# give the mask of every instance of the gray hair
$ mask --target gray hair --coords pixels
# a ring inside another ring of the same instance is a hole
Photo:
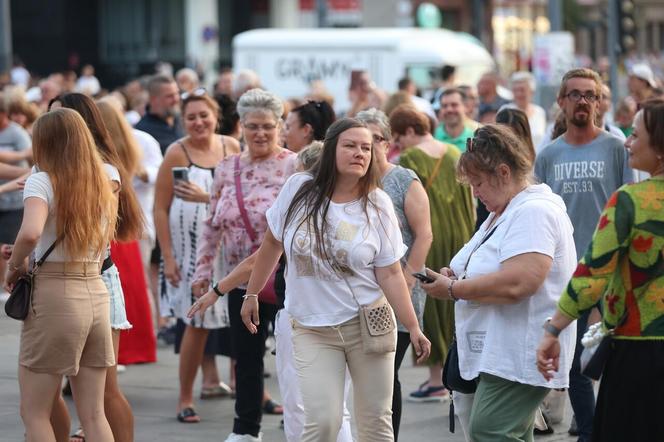
[[[297,161],[301,164],[304,171],[310,171],[319,159],[322,153],[324,145],[322,141],[313,141],[297,153]]]
[[[161,74],[157,74],[149,78],[147,85],[147,89],[150,97],[154,97],[160,94],[162,84],[165,85],[175,82],[173,78],[169,76]]]
[[[248,69],[244,69],[239,71],[235,77],[233,84],[233,93],[235,97],[239,97],[247,91],[256,88],[260,88],[261,84],[260,79],[257,73],[252,70]]]
[[[186,78],[197,85],[198,85],[200,81],[198,73],[194,70],[190,68],[185,67],[177,71],[176,75],[175,76],[176,80],[178,80],[182,78]]]
[[[240,120],[244,122],[248,114],[255,112],[265,113],[274,117],[275,122],[278,122],[281,118],[284,112],[284,108],[282,100],[272,93],[261,89],[254,88],[244,93],[237,102],[237,110]]]
[[[370,124],[374,124],[378,126],[383,136],[386,140],[390,140],[392,137],[391,133],[391,129],[388,118],[384,112],[375,108],[371,108],[366,110],[358,112],[355,118],[363,122],[368,125]]]
[[[518,82],[525,82],[533,93],[536,89],[536,81],[534,75],[527,71],[518,71],[513,73],[510,80],[511,84],[513,85]]]

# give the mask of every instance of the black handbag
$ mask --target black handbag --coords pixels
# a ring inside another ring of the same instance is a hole
[[[470,394],[475,393],[477,386],[477,378],[471,380],[467,380],[462,377],[460,373],[458,352],[456,339],[453,340],[448,350],[444,365],[442,379],[443,384],[449,391],[455,391],[466,394]]]
[[[612,343],[613,339],[611,333],[610,335],[605,336],[588,359],[587,363],[582,368],[581,373],[586,376],[596,381],[599,381],[601,377],[612,350]],[[589,351],[585,347],[582,352]]]
[[[19,277],[13,288],[9,298],[6,302],[4,308],[7,315],[12,318],[18,320],[25,320],[32,306],[33,277],[35,273],[54,249],[59,240],[56,240],[44,254],[40,260],[34,264],[33,269],[27,273]]]

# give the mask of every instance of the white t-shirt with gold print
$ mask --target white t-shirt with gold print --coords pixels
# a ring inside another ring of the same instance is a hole
[[[345,270],[345,278],[334,271],[319,255],[313,228],[308,233],[306,225],[298,226],[297,217],[284,227],[285,218],[294,195],[301,186],[312,178],[310,174],[300,173],[290,177],[283,187],[276,201],[266,214],[269,227],[275,238],[282,242],[287,259],[285,308],[294,319],[304,326],[334,326],[345,322],[358,315],[359,307],[353,296],[363,305],[376,301],[381,295],[375,274],[375,267],[386,267],[400,260],[406,252],[392,203],[386,193],[378,188],[368,196],[373,203],[367,205],[368,219],[359,200],[347,203],[331,203],[327,214],[328,228],[324,235],[327,253]]]

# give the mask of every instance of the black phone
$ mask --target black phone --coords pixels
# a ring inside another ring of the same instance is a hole
[[[173,167],[172,170],[173,177],[174,181],[188,181],[188,168],[186,167]]]
[[[424,283],[431,283],[435,281],[436,280],[423,273],[418,273],[420,272],[416,273],[412,273],[412,276]]]

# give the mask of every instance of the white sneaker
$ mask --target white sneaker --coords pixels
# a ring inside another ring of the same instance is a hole
[[[259,437],[255,437],[249,434],[241,434],[231,433],[228,437],[225,442],[261,442],[262,440],[262,433],[259,433]]]

